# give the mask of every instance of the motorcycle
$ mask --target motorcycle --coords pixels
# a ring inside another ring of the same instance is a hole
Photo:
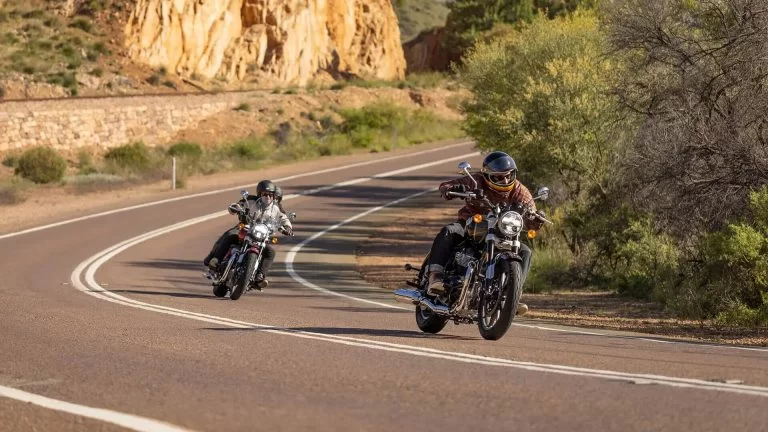
[[[270,220],[262,221],[254,221],[254,214],[250,213],[249,208],[233,202],[228,208],[229,212],[237,215],[240,221],[239,226],[238,243],[234,244],[222,260],[217,271],[205,275],[212,280],[213,294],[217,297],[224,297],[230,292],[230,300],[238,300],[242,294],[255,288],[254,282],[255,276],[259,269],[263,258],[263,252],[268,244],[278,244],[278,239],[274,234],[276,230],[284,234],[286,233],[280,228],[276,227],[277,221]],[[247,203],[249,193],[244,189],[241,194]],[[295,221],[296,215],[295,211],[288,214],[290,221]]]
[[[522,259],[519,254],[520,239],[526,219],[538,219],[551,225],[542,212],[533,212],[527,207],[517,204],[500,206],[492,204],[482,193],[469,171],[470,164],[462,161],[459,165],[460,173],[469,176],[474,183],[475,190],[470,192],[447,192],[448,196],[463,198],[468,201],[478,200],[490,208],[486,215],[476,214],[466,220],[463,239],[454,249],[444,271],[444,293],[434,297],[428,294],[429,277],[426,271],[429,255],[425,257],[420,268],[405,264],[406,271],[418,271],[418,275],[414,280],[405,282],[414,289],[402,288],[394,291],[396,301],[415,305],[416,324],[423,332],[435,334],[440,332],[451,319],[456,325],[477,323],[480,334],[485,340],[497,340],[504,336],[515,317],[522,292]],[[550,189],[543,187],[537,190],[533,200],[547,200]],[[529,230],[526,234],[531,239],[536,236],[536,230]]]

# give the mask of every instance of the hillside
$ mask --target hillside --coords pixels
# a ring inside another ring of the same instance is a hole
[[[283,10],[269,10],[263,0],[208,2],[197,8],[191,1],[171,2],[167,0],[0,0],[0,98],[9,99],[78,96],[233,90],[326,84],[342,79],[399,80],[406,70],[400,41],[414,37],[420,30],[444,23],[446,9],[440,0],[404,0],[391,7],[389,0],[334,0],[309,4],[288,0]],[[326,33],[318,33],[316,28],[326,28]]]

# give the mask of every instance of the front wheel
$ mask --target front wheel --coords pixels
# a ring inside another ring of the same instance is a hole
[[[498,340],[507,332],[515,316],[522,291],[521,283],[522,273],[520,262],[514,262],[500,261],[496,268],[496,273],[492,288],[488,294],[483,290],[479,299],[478,312],[478,326],[481,336],[487,340]]]
[[[426,333],[437,334],[446,326],[448,318],[436,314],[428,309],[424,309],[418,304],[415,309],[416,323],[420,330]],[[424,290],[426,289],[427,279],[426,270],[429,259],[429,253],[423,261],[419,274],[418,279],[420,285]]]
[[[248,253],[245,259],[245,265],[238,276],[233,290],[230,297],[231,300],[238,300],[245,291],[250,281],[250,277],[255,271],[258,259],[258,255],[254,253]]]

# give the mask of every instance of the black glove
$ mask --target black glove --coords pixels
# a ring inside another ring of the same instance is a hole
[[[289,236],[293,236],[293,229],[289,227],[284,227],[283,230],[282,230],[285,235]]]
[[[450,196],[447,192],[461,193],[465,193],[466,191],[466,186],[462,184],[458,184],[451,186],[444,194],[444,198],[447,200],[451,200],[455,198],[454,196]]]

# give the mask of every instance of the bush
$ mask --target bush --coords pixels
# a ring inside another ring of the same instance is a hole
[[[151,157],[150,152],[144,143],[139,141],[131,144],[118,147],[109,150],[104,157],[107,162],[114,168],[136,172],[145,170],[151,165]]]
[[[10,168],[16,168],[18,165],[19,156],[17,155],[8,155],[2,160],[2,165],[7,167]]]
[[[12,178],[10,182],[0,184],[0,205],[11,205],[20,203],[25,201],[26,199],[25,191],[33,185],[25,180],[17,178]]]
[[[247,138],[239,140],[232,144],[226,149],[226,153],[231,157],[242,160],[251,161],[256,161],[265,159],[269,154],[266,143],[263,140],[251,138]]]
[[[48,147],[35,147],[24,152],[18,161],[18,165],[15,170],[16,174],[22,177],[37,183],[48,183],[60,181],[63,177],[67,166],[65,159],[56,153],[56,151]]]
[[[198,159],[203,155],[203,151],[200,145],[196,143],[190,142],[182,141],[171,146],[168,150],[168,154],[171,156],[184,157],[192,159]]]

